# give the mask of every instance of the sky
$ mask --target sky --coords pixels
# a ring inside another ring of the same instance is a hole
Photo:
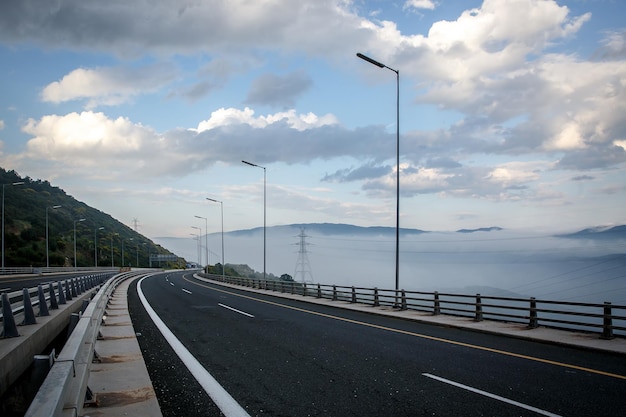
[[[300,223],[347,223],[363,226],[396,226],[396,116],[400,121],[400,227],[444,231],[496,226],[512,230],[573,231],[592,226],[626,224],[626,3],[621,0],[336,0],[202,0],[186,1],[110,0],[7,0],[0,2],[0,166],[24,176],[49,181],[77,199],[112,216],[149,237],[190,237],[192,233],[220,231],[222,207],[225,231],[262,227],[266,208],[266,226]],[[382,69],[356,56],[357,51],[385,65]]]

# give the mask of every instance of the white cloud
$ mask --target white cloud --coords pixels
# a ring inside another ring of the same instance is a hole
[[[225,126],[237,124],[244,124],[258,129],[263,128],[275,123],[284,122],[290,127],[300,131],[339,123],[334,115],[329,114],[319,117],[312,113],[298,115],[293,109],[288,111],[264,116],[255,117],[252,109],[247,107],[243,110],[232,108],[222,108],[213,112],[208,120],[200,122],[195,130],[197,132],[201,132]]]
[[[175,76],[175,71],[171,65],[155,65],[150,67],[130,68],[125,67],[117,68],[98,68],[90,69],[80,68],[72,71],[60,80],[49,84],[42,90],[41,97],[43,101],[57,103],[75,100],[87,100],[86,108],[91,109],[99,105],[118,105],[137,95],[157,90],[167,83],[173,80]]]
[[[5,122],[1,119],[0,120],[0,130],[3,130],[5,126]]]
[[[407,9],[411,8],[420,9],[434,10],[436,6],[435,2],[431,0],[407,0],[403,6],[403,9]]]

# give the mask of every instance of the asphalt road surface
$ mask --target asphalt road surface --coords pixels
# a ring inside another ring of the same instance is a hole
[[[163,273],[144,279],[139,285],[147,301],[169,329],[199,363],[232,397],[249,416],[612,416],[626,416],[626,357],[568,348],[430,325],[245,292],[197,280],[188,272]],[[164,416],[225,416],[194,379],[148,317],[136,293],[136,282],[129,295],[130,313]]]

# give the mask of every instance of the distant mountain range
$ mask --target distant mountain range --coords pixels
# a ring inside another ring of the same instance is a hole
[[[395,233],[395,227],[381,226],[375,226],[365,227],[348,224],[334,223],[303,223],[296,224],[273,226],[267,228],[275,232],[286,231],[290,231],[293,229],[304,229],[308,232],[312,232],[322,235],[343,235],[372,236],[387,235]],[[462,229],[455,231],[459,233],[491,232],[505,230],[500,227],[489,227],[473,229]],[[261,227],[251,229],[239,230],[228,232],[230,236],[245,236],[257,233],[264,229]],[[400,235],[404,236],[431,233],[433,232],[420,229],[406,228],[400,228]]]
[[[557,235],[557,237],[565,238],[584,239],[607,240],[626,240],[626,225],[620,225],[618,226],[602,226],[584,229],[574,233]]]

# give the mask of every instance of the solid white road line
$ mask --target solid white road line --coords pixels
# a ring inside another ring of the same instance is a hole
[[[218,305],[222,307],[238,313],[249,317],[254,318],[254,315],[250,314],[234,308],[227,305],[221,304],[223,303],[218,303]]]
[[[464,389],[484,396],[504,402],[527,410],[532,411],[539,414],[551,417],[562,417],[558,415],[535,407],[534,407],[512,400],[481,390],[465,385],[440,377],[427,373],[423,373],[422,375],[435,380],[452,385],[456,387]]]
[[[192,294],[192,292],[186,289],[182,288],[182,291],[188,293],[188,294]]]
[[[152,308],[145,297],[141,289],[141,283],[147,277],[143,277],[139,282],[137,286],[138,293],[144,307],[153,321],[170,345],[192,374],[226,417],[251,417],[236,401],[209,373],[173,334]]]

